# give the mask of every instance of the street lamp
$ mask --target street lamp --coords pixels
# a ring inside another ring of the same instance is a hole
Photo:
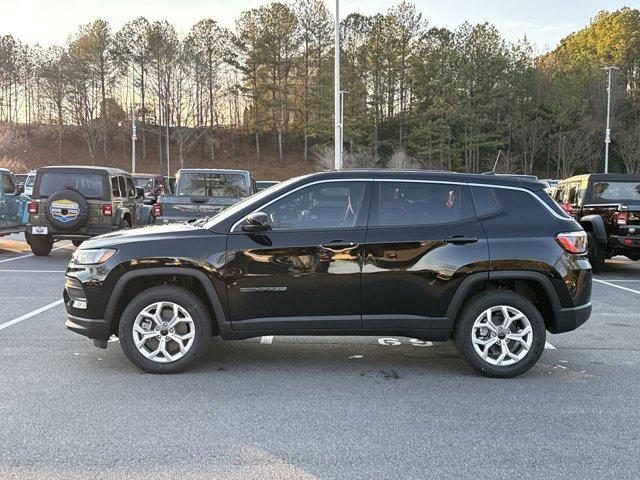
[[[137,120],[136,116],[138,112],[137,106],[133,105],[131,115],[131,137],[132,141],[131,143],[132,147],[131,152],[132,161],[131,168],[131,173],[136,173],[136,146],[135,146],[137,138]]]
[[[336,0],[335,15],[335,26],[334,65],[334,166],[335,170],[342,170],[342,134],[341,111],[340,69],[340,28],[339,5],[339,0]]]
[[[613,66],[601,68],[608,73],[607,98],[607,112],[606,119],[605,142],[605,173],[608,173],[609,157],[610,131],[610,112],[611,94],[611,90],[612,70],[619,70],[619,67]]]

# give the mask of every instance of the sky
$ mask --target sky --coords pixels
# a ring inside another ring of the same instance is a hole
[[[116,31],[127,21],[138,16],[144,16],[151,20],[167,18],[182,35],[199,19],[209,17],[228,27],[232,27],[240,12],[269,2],[265,0],[1,0],[0,35],[10,34],[30,44],[38,43],[45,46],[64,43],[70,33],[76,31],[77,27],[98,18],[106,19]],[[640,8],[640,0],[436,0],[413,0],[414,4],[431,26],[455,28],[465,21],[473,23],[489,22],[496,26],[507,40],[516,41],[526,35],[539,53],[552,49],[564,36],[588,24],[591,18],[600,10],[615,10],[624,6]],[[384,12],[400,0],[340,0],[341,16],[356,11],[365,14]],[[333,12],[336,0],[325,0]]]

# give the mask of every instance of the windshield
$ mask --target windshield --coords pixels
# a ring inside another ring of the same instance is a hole
[[[176,186],[176,195],[183,196],[229,197],[237,198],[249,195],[249,191],[245,176],[244,174],[230,173],[190,172],[178,174]]]
[[[39,185],[39,195],[43,197],[49,196],[57,191],[69,188],[73,189],[79,192],[84,196],[88,198],[102,198],[104,193],[103,186],[103,177],[99,174],[77,173],[68,173],[46,172],[42,174]]]
[[[153,183],[153,179],[152,178],[134,177],[133,180],[137,188],[142,188],[147,189],[151,188]]]
[[[635,201],[640,202],[640,182],[637,181],[629,182],[620,181],[622,182],[598,182],[593,185],[593,200],[597,203],[601,203],[627,201]]]
[[[205,228],[210,228],[236,214],[246,208],[254,204],[257,206],[267,197],[276,192],[287,189],[291,183],[293,183],[302,177],[296,177],[279,183],[271,188],[260,191],[246,199],[233,205],[214,216],[205,224]]]

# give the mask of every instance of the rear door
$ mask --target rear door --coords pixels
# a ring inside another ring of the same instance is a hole
[[[383,179],[375,181],[368,229],[366,235],[362,285],[363,328],[368,329],[409,329],[450,328],[443,320],[450,301],[463,279],[473,272],[487,271],[489,262],[487,239],[477,218],[469,187],[465,184]]]

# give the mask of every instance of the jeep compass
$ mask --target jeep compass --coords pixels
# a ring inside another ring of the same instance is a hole
[[[147,372],[166,373],[181,371],[203,357],[214,334],[230,341],[266,335],[398,335],[433,341],[453,340],[459,352],[472,368],[487,376],[512,377],[527,371],[537,362],[544,349],[546,332],[559,333],[574,330],[588,319],[591,312],[591,266],[586,256],[588,240],[583,229],[544,192],[545,184],[534,179],[512,176],[480,175],[419,171],[354,170],[315,174],[286,181],[234,205],[214,217],[193,222],[146,227],[103,235],[87,241],[74,253],[67,271],[64,298],[68,314],[67,328],[93,339],[96,346],[106,348],[109,337],[115,334],[130,361]]]

